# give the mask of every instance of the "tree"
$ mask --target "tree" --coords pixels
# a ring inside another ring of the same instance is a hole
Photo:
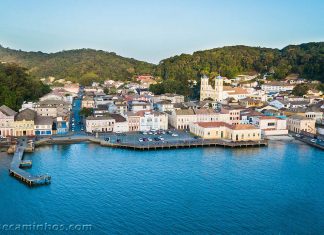
[[[306,94],[307,94],[308,90],[309,90],[309,86],[306,84],[299,84],[295,86],[292,92],[293,95],[298,96],[302,96]]]
[[[17,111],[21,108],[22,103],[25,101],[36,101],[40,97],[50,92],[50,87],[44,84],[38,79],[28,74],[26,69],[14,64],[0,64],[0,105],[4,104],[13,109]]]
[[[93,109],[91,108],[85,108],[85,107],[81,109],[79,113],[81,116],[88,117],[92,115],[93,113]]]

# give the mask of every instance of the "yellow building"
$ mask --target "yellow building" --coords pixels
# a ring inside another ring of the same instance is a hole
[[[254,126],[249,124],[243,124],[233,125],[223,122],[195,122],[190,125],[190,132],[205,139],[225,139],[233,141],[257,141],[261,140],[261,130]]]
[[[287,126],[288,130],[296,133],[300,133],[302,131],[308,132],[309,133],[316,134],[315,122],[317,122],[313,119],[312,119],[299,115],[293,115],[287,118]]]
[[[37,113],[33,110],[29,109],[25,109],[17,114],[15,117],[14,126],[14,135],[17,136],[33,136],[34,134],[34,128],[35,120],[37,116]]]

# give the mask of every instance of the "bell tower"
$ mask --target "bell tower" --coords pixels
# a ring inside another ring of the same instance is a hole
[[[217,76],[215,79],[215,100],[218,101],[222,101],[223,99],[223,78],[221,76]]]

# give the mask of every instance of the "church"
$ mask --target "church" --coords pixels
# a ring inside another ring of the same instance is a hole
[[[246,98],[249,94],[247,90],[240,87],[235,87],[227,86],[223,86],[224,78],[220,76],[215,77],[214,80],[214,88],[213,86],[209,84],[209,78],[205,75],[203,75],[201,79],[200,96],[200,101],[202,101],[206,99],[211,99],[215,101],[221,101],[228,98],[233,98],[237,100]]]

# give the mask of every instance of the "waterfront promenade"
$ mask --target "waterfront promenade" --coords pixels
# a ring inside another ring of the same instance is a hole
[[[253,141],[244,141],[234,142],[223,140],[215,140],[195,139],[188,134],[179,138],[173,139],[169,139],[165,141],[154,141],[140,142],[136,139],[140,134],[134,134],[130,135],[124,135],[117,137],[115,134],[115,141],[112,136],[109,137],[109,141],[107,141],[107,135],[99,136],[97,137],[84,135],[64,137],[48,138],[44,138],[35,142],[36,147],[37,146],[49,144],[69,144],[83,142],[90,142],[99,144],[102,146],[117,148],[124,148],[138,150],[146,150],[169,149],[184,148],[207,147],[228,147],[232,148],[239,147],[258,147],[267,146],[268,144],[267,140]]]

